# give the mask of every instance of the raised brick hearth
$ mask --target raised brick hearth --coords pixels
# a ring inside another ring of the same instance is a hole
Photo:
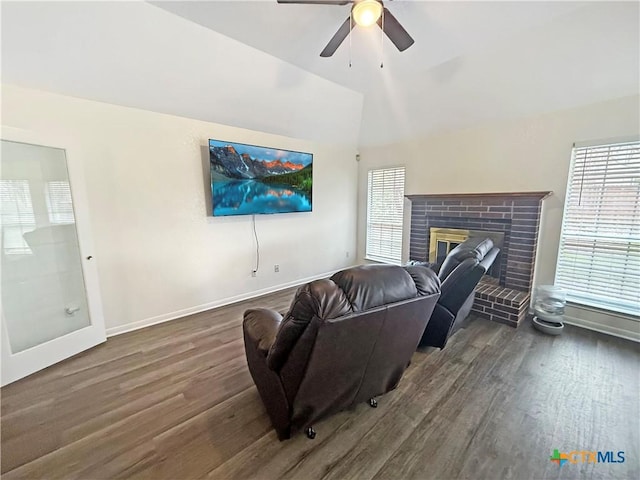
[[[411,205],[410,260],[428,262],[429,243],[429,228],[435,227],[504,232],[504,243],[501,253],[501,269],[499,279],[485,277],[478,286],[473,310],[478,315],[498,322],[516,326],[524,319],[528,308],[533,277],[541,207],[542,200],[552,192],[522,192],[516,193],[462,194],[408,195]]]

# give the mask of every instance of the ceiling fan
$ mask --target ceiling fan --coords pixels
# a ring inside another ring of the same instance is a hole
[[[320,54],[321,57],[331,57],[356,25],[366,27],[371,26],[376,22],[399,51],[404,51],[414,43],[413,39],[398,21],[384,5],[382,0],[276,0],[281,4],[307,4],[330,5],[343,5],[352,4],[350,15],[340,27]]]

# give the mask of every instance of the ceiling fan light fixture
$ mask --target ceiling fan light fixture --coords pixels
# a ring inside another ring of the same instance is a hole
[[[352,13],[355,23],[363,27],[367,27],[376,23],[382,14],[383,8],[382,4],[377,0],[361,0],[353,6]]]

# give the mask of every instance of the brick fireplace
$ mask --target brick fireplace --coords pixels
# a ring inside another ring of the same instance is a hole
[[[473,310],[476,315],[516,327],[526,316],[529,303],[534,270],[538,231],[542,201],[552,192],[519,192],[511,193],[456,194],[407,195],[411,205],[410,260],[425,262],[429,260],[430,231],[431,227],[496,232],[505,235],[501,251],[499,273],[493,277],[486,275],[478,285]]]

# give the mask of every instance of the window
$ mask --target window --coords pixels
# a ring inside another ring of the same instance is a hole
[[[2,242],[4,253],[8,255],[16,255],[31,254],[31,251],[23,237],[24,233],[34,230],[36,226],[29,185],[28,180],[0,180],[0,196],[2,235]]]
[[[555,283],[568,291],[568,300],[576,303],[634,315],[640,315],[640,141],[574,148],[568,183]]]
[[[402,249],[403,214],[404,198],[405,167],[370,170],[368,174],[367,221],[366,244],[366,259],[390,263],[401,263]]]

